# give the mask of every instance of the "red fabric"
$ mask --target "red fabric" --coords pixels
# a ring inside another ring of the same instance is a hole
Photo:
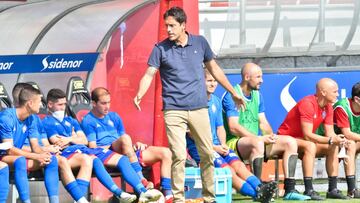
[[[338,107],[334,109],[334,122],[338,127],[343,128],[350,128],[350,125],[348,116],[344,109],[340,107]],[[352,102],[350,98],[348,98],[348,102],[349,102],[352,114],[359,116],[360,114],[360,112],[355,112],[353,108]]]
[[[303,133],[301,127],[301,122],[307,122],[313,124],[313,132],[315,133],[316,129],[320,126],[321,123],[332,125],[333,123],[333,111],[332,106],[333,105],[329,104],[322,108],[318,105],[316,98],[313,94],[305,97],[298,102],[290,111],[281,125],[278,130],[278,134],[283,135],[289,135],[293,137],[300,138],[304,138]]]

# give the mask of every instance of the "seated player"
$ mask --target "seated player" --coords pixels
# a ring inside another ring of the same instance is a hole
[[[296,164],[298,157],[296,140],[286,134],[278,135],[274,134],[272,129],[266,117],[265,111],[265,107],[262,95],[259,90],[263,81],[261,67],[253,63],[246,63],[241,71],[241,75],[242,79],[240,84],[235,85],[234,88],[237,92],[245,101],[246,105],[245,109],[238,109],[234,103],[229,93],[225,94],[222,101],[224,112],[226,116],[228,129],[227,138],[227,145],[238,154],[241,159],[250,161],[252,172],[260,179],[263,161],[275,156],[282,157],[285,180],[284,181],[285,193],[284,200],[306,200],[310,197],[298,193],[295,189],[295,176]]]
[[[79,123],[71,117],[65,116],[66,100],[66,95],[61,89],[52,89],[48,92],[47,99],[47,103],[50,114],[44,118],[43,125],[50,142],[61,147],[62,151],[62,156],[68,158],[70,165],[74,166],[81,165],[81,159],[78,158],[79,155],[86,154],[94,161],[90,162],[87,159],[86,163],[93,165],[93,170],[100,182],[116,195],[122,202],[131,202],[135,201],[136,197],[125,192],[118,188],[106,170],[104,166],[115,167],[120,170],[122,176],[134,189],[136,193],[140,195],[139,202],[147,202],[159,199],[160,197],[151,190],[147,190],[140,181],[136,173],[131,166],[128,158],[109,150],[101,148],[94,148],[92,149],[87,147],[88,142],[85,135],[80,127]],[[91,173],[90,171],[87,178],[83,178],[83,184],[89,185],[89,181]]]
[[[332,104],[336,102],[338,95],[338,86],[336,82],[329,78],[321,78],[316,85],[316,94],[306,96],[303,98],[290,110],[285,119],[278,129],[278,133],[281,135],[289,135],[296,138],[298,146],[298,152],[302,160],[303,173],[305,189],[304,194],[310,196],[312,200],[324,200],[324,198],[317,193],[313,188],[312,181],[315,157],[321,157],[326,156],[326,168],[328,175],[329,186],[326,196],[327,198],[338,199],[347,199],[348,197],[342,194],[340,190],[337,189],[337,181],[339,160],[338,157],[339,145],[343,144],[346,140],[335,134],[333,126],[333,111]],[[317,135],[316,131],[321,124],[324,124],[325,136]]]
[[[0,160],[5,163],[14,168],[14,174],[15,184],[20,195],[20,199],[24,202],[30,202],[29,185],[27,174],[27,170],[32,171],[43,168],[44,170],[45,185],[49,198],[49,202],[59,202],[58,191],[58,183],[59,179],[58,170],[58,163],[56,157],[47,152],[37,153],[28,152],[21,149],[26,137],[37,137],[38,135],[34,126],[34,117],[30,116],[39,112],[41,96],[39,91],[30,85],[25,87],[20,91],[18,99],[18,106],[15,108],[9,108],[0,113],[0,134],[1,142],[8,142],[14,145],[10,149],[1,151]]]
[[[170,150],[164,147],[153,146],[143,147],[148,145],[137,143],[135,147],[136,154],[132,146],[132,141],[130,136],[126,134],[121,118],[117,113],[110,111],[110,92],[106,89],[102,87],[98,87],[91,92],[91,96],[93,108],[82,120],[82,125],[88,138],[90,147],[100,147],[113,150],[119,153],[128,155],[132,161],[132,165],[135,170],[142,179],[145,180],[142,174],[142,169],[139,163],[143,165],[151,165],[157,162],[161,161],[161,189],[165,197],[167,203],[172,202],[173,196],[171,190],[171,173],[170,175],[172,161],[171,160],[171,154]]]

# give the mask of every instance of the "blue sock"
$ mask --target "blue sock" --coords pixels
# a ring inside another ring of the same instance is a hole
[[[250,184],[252,188],[256,191],[256,189],[261,183],[261,182],[256,176],[252,175],[253,176],[249,176],[246,180],[247,183]]]
[[[3,182],[0,185],[0,203],[5,203],[7,199],[8,195],[9,187],[9,167],[7,166],[0,169],[0,180]]]
[[[240,192],[240,194],[247,196],[254,197],[252,198],[256,197],[256,192],[249,183],[245,182],[244,182],[239,192]]]
[[[161,177],[161,188],[165,196],[172,195],[171,184],[171,178],[169,178]]]
[[[140,179],[144,179],[144,177],[142,173],[142,168],[138,161],[134,162],[132,162],[131,165],[132,167],[138,175]]]
[[[93,169],[98,180],[109,190],[114,194],[117,196],[121,196],[119,195],[123,192],[122,191],[114,182],[111,177],[106,170],[103,164],[99,158],[95,158],[93,161]]]
[[[75,201],[77,201],[83,197],[82,192],[79,187],[76,181],[75,181],[68,183],[65,187],[65,188]]]
[[[82,192],[83,197],[84,196],[88,190],[88,189],[90,182],[82,179],[76,179],[76,181],[78,185],[78,186]]]
[[[29,186],[29,184],[27,174],[26,161],[25,157],[24,157],[20,156],[22,157],[17,158],[14,163],[15,172],[14,173],[14,178],[16,187],[19,193],[20,198],[23,202],[27,202],[30,201]]]
[[[139,194],[142,192],[146,192],[146,190],[144,186],[142,184],[136,172],[133,168],[133,163],[130,164],[129,158],[126,156],[122,156],[119,160],[117,164],[117,169],[121,172],[122,176],[127,183],[131,185],[137,194]]]
[[[58,162],[56,157],[54,156],[51,157],[51,162],[47,165],[45,166],[44,171],[44,179],[45,185],[48,195],[50,199],[50,203],[53,203],[52,200],[58,200],[59,188],[59,181],[58,166]]]

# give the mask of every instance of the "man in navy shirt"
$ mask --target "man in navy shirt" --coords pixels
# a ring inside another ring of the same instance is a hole
[[[14,176],[16,185],[20,195],[20,199],[24,202],[30,202],[29,185],[27,178],[27,170],[33,171],[44,167],[45,186],[47,190],[50,202],[59,202],[58,193],[58,183],[59,179],[58,172],[58,165],[56,157],[51,155],[49,152],[35,153],[28,152],[21,149],[26,138],[27,137],[37,139],[38,134],[32,114],[39,112],[41,98],[39,90],[36,89],[30,85],[31,86],[26,86],[19,92],[19,105],[15,108],[9,108],[3,111],[0,116],[0,137],[2,142],[10,142],[14,146],[6,151],[0,151],[1,155],[0,156],[1,160],[10,165],[14,166],[15,170],[15,174]]]
[[[184,202],[184,176],[186,156],[186,145],[185,134],[188,127],[192,133],[199,151],[201,159],[201,174],[203,186],[203,195],[206,203],[215,201],[214,184],[214,172],[211,133],[207,108],[207,100],[203,69],[203,64],[219,83],[232,94],[233,98],[238,105],[243,104],[243,100],[237,94],[234,90],[223,72],[214,59],[214,55],[209,45],[204,37],[190,34],[186,32],[186,15],[182,8],[174,7],[165,12],[164,17],[166,27],[168,34],[168,38],[161,42],[155,45],[148,61],[149,66],[145,74],[140,81],[139,89],[134,99],[134,103],[138,109],[142,98],[147,91],[156,72],[159,70],[162,83],[163,109],[166,128],[170,149],[173,153],[172,172],[172,188],[174,196],[174,202]]]

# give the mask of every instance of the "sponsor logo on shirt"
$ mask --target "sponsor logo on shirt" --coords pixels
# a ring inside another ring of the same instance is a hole
[[[114,123],[110,120],[108,121],[108,125],[112,126],[113,127],[114,127]]]
[[[97,128],[101,127],[101,125],[97,123],[96,125],[96,129]]]

